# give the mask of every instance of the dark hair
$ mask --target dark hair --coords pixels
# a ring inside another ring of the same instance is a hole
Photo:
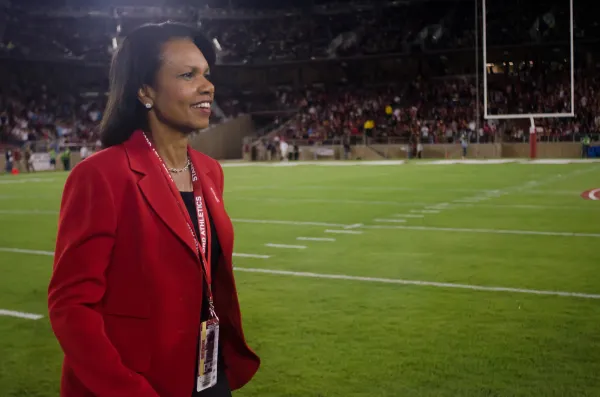
[[[193,41],[203,54],[210,67],[216,63],[216,53],[211,41],[198,30],[185,24],[173,22],[165,22],[157,24],[153,23],[140,26],[126,36],[121,45],[113,57],[109,74],[110,88],[107,105],[100,126],[101,141],[104,148],[124,143],[136,129],[147,129],[147,110],[140,102],[138,98],[138,90],[144,85],[152,85],[161,64],[161,52],[163,44],[172,39],[179,38],[188,38]]]

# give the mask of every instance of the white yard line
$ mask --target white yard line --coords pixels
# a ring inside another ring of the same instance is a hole
[[[424,215],[420,214],[395,214],[391,216],[405,218],[424,218]]]
[[[406,221],[406,219],[374,219],[375,222],[388,223],[405,223]]]
[[[60,212],[56,211],[48,210],[20,210],[14,209],[16,210],[0,210],[0,214],[22,215],[56,215]]]
[[[275,225],[279,224],[280,225],[307,226],[339,227],[342,228],[350,225],[331,223],[304,221],[298,221],[276,220],[267,220],[245,219],[232,219],[232,222],[239,223],[269,224]]]
[[[551,209],[581,211],[600,211],[600,206],[591,206],[584,203],[580,206],[548,205],[526,204],[485,204],[477,202],[469,202],[471,201],[459,202],[457,201],[443,207],[439,207],[438,210],[466,207],[476,207],[496,209]],[[391,201],[387,202],[375,201],[361,201],[361,204],[370,205],[385,205],[403,207],[427,206],[431,208],[435,208],[436,204],[432,204],[413,202],[397,202]],[[13,210],[0,210],[0,214],[37,215],[58,215],[58,211],[32,209],[34,210],[15,209]],[[354,204],[357,202],[348,202],[344,200],[319,200],[325,202],[329,202],[337,205]],[[574,197],[579,197],[583,190],[580,192],[575,192],[571,194]],[[301,201],[299,200],[292,200],[282,199],[282,201]],[[239,220],[242,224],[246,220]],[[321,226],[321,223],[317,223],[316,226]],[[416,215],[409,217],[417,217]]]
[[[268,255],[249,254],[245,253],[233,253],[233,257],[251,258],[260,259],[268,259],[272,256]]]
[[[307,191],[311,190],[320,191],[329,191],[358,192],[364,191],[371,192],[383,191],[386,192],[423,192],[437,195],[438,192],[471,193],[474,195],[485,194],[500,194],[505,191],[515,189],[531,189],[528,193],[534,194],[553,195],[561,195],[576,194],[581,193],[574,190],[552,190],[532,189],[539,186],[598,170],[600,167],[592,167],[581,170],[577,170],[570,173],[558,175],[538,181],[526,181],[522,185],[483,189],[463,188],[423,187],[374,186],[364,186],[350,185],[346,186],[324,185],[301,185],[293,186],[271,185],[255,185],[249,186],[237,185],[224,191],[230,193],[241,191],[261,191],[265,190],[298,191]],[[275,198],[232,196],[228,200],[255,201],[296,201],[301,202],[305,201],[320,202],[335,202],[339,200],[327,199],[291,199]],[[341,200],[350,203],[360,204],[362,200]]]
[[[27,254],[47,256],[54,256],[54,252],[50,251],[34,250],[14,248],[0,247],[0,252],[20,253]],[[262,259],[268,259],[271,257],[268,255],[264,255],[241,253],[233,253],[233,257],[253,258]]]
[[[455,232],[462,233],[498,234],[526,235],[549,236],[574,237],[583,237],[600,238],[600,233],[557,232],[536,231],[520,230],[487,229],[471,228],[456,228],[444,227],[422,226],[410,226],[378,225],[365,225],[364,228],[369,229],[385,229],[408,230],[433,231]]]
[[[364,225],[361,223],[355,223],[357,224],[353,224],[345,227],[345,229],[354,229],[359,228]]]
[[[267,244],[263,244],[267,247],[273,248],[290,249],[305,249],[308,247],[301,245],[291,245],[281,244],[269,243],[265,243]]]
[[[388,229],[411,230],[434,231],[445,231],[470,233],[504,234],[527,235],[562,236],[567,237],[587,237],[600,238],[600,234],[596,233],[559,232],[532,231],[524,230],[479,229],[477,228],[459,228],[419,226],[369,225],[365,225],[360,228],[367,229]],[[299,226],[314,226],[315,222],[284,221],[280,220],[252,220],[246,219],[244,220],[236,220],[251,223],[256,223],[282,225]],[[324,232],[330,233],[353,234],[361,234],[361,231],[349,230],[333,230],[329,229]],[[343,228],[350,225],[336,224],[333,226]],[[317,224],[330,226],[333,224]]]
[[[364,282],[424,286],[442,288],[449,288],[473,290],[479,291],[500,292],[517,293],[553,296],[572,297],[590,299],[600,299],[600,294],[592,294],[572,292],[555,291],[526,289],[503,287],[480,286],[475,285],[436,282],[415,280],[393,279],[386,278],[364,277],[334,274],[327,274],[278,270],[234,267],[236,271],[298,277],[343,280]]]
[[[21,312],[8,310],[0,309],[0,316],[7,316],[26,319],[34,320],[38,320],[43,318],[44,316],[36,314]]]
[[[483,192],[487,195],[478,194],[473,196],[454,200],[453,203],[468,204],[478,203],[484,201],[504,195],[510,194],[521,193],[533,188],[542,185],[552,183],[559,180],[564,180],[571,177],[587,173],[598,169],[598,166],[590,168],[576,170],[563,175],[563,174],[554,175],[548,178],[540,180],[533,180],[511,187],[490,191]],[[438,214],[441,210],[448,209],[448,202],[436,205],[431,205],[424,206],[425,210],[411,210],[410,213],[434,214]]]
[[[27,178],[25,179],[17,179],[13,180],[5,179],[0,179],[0,184],[16,184],[35,183],[40,183],[53,182],[56,180],[52,178],[43,179],[45,178]]]
[[[328,242],[335,242],[336,240],[335,238],[331,238],[313,237],[297,237],[297,240],[300,241],[309,241]]]
[[[588,206],[584,204],[581,206],[572,206],[550,205],[522,204],[490,204],[468,203],[462,204],[455,204],[450,208],[477,208],[504,209],[534,209],[543,210],[552,209],[557,210],[580,211],[600,211],[600,206]]]
[[[54,252],[50,251],[32,250],[26,249],[12,248],[4,247],[0,247],[0,252],[20,253],[27,254],[37,255],[48,256],[54,256]]]
[[[363,233],[362,231],[350,230],[334,230],[329,229],[325,230],[325,233],[340,234],[351,234],[358,235]]]
[[[347,205],[381,205],[385,206],[389,205],[394,206],[414,206],[427,205],[427,203],[421,202],[384,201],[360,200],[348,200],[340,199],[342,200],[330,199],[314,199],[308,198],[304,199],[282,198],[258,198],[238,196],[239,197],[233,196],[227,200],[251,201],[263,203],[268,203],[272,202],[277,203],[305,203],[310,204],[314,203],[318,204]]]

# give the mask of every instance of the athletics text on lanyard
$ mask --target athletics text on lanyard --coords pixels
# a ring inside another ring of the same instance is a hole
[[[196,382],[196,391],[199,392],[215,386],[217,382],[218,372],[219,320],[215,311],[211,286],[210,254],[207,249],[210,238],[210,228],[208,224],[208,220],[205,216],[205,203],[202,196],[202,188],[192,162],[190,164],[196,209],[200,243],[191,224],[192,220],[179,204],[189,230],[195,243],[197,254],[202,265],[207,287],[210,319],[201,323],[199,333],[198,354]],[[146,135],[144,135],[148,144],[162,165],[163,174],[173,183],[169,185],[172,190],[175,183],[164,162]]]
[[[217,318],[214,308],[213,298],[211,286],[212,279],[209,254],[207,248],[209,237],[209,230],[208,220],[205,214],[205,203],[203,199],[201,186],[193,164],[190,163],[195,202],[198,227],[200,235],[198,240],[193,227],[188,221],[189,217],[186,212],[179,206],[186,220],[186,223],[195,243],[197,253],[199,257],[207,283],[209,305],[210,317]],[[174,185],[174,180],[170,174],[166,165],[146,135],[145,133],[144,136],[149,146],[155,154],[162,166],[164,176],[167,177]]]

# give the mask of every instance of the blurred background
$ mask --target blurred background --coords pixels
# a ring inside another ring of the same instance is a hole
[[[457,157],[451,145],[437,150],[429,144],[492,143],[528,143],[530,131],[529,120],[487,120],[484,115],[571,114],[575,117],[553,117],[536,120],[537,141],[578,143],[547,150],[552,157],[580,157],[582,139],[592,146],[599,136],[597,52],[600,35],[593,2],[578,1],[571,20],[570,1],[558,0],[486,2],[486,29],[483,33],[482,1],[439,0],[373,1],[282,0],[172,1],[119,0],[1,0],[0,11],[0,145],[20,151],[28,144],[33,152],[70,147],[75,152],[85,145],[92,151],[98,148],[97,126],[105,106],[109,58],[130,29],[146,22],[177,20],[198,26],[212,39],[219,52],[219,64],[212,76],[217,92],[212,125],[224,124],[218,131],[220,145],[204,143],[203,149],[216,158],[262,160],[280,158],[282,139],[312,159],[333,152],[333,157],[384,158],[417,156],[418,143],[424,157]],[[471,154],[478,157],[502,157],[502,147],[477,147]],[[504,152],[529,157],[527,145]],[[312,145],[323,145],[316,155]],[[383,144],[389,147],[355,148]]]

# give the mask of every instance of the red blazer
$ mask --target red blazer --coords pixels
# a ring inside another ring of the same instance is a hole
[[[61,207],[53,272],[49,287],[49,315],[53,330],[65,354],[61,386],[61,397],[190,397],[195,384],[196,350],[202,300],[202,270],[196,258],[194,241],[164,177],[141,132],[137,131],[126,143],[100,151],[78,164],[69,175],[64,190]],[[218,162],[194,150],[191,156],[202,183],[206,204],[212,216],[223,253],[213,280],[216,311],[220,319],[220,339],[230,387],[235,390],[246,384],[259,369],[260,359],[246,344],[242,329],[240,311],[232,267],[233,227],[223,205],[223,172]]]

